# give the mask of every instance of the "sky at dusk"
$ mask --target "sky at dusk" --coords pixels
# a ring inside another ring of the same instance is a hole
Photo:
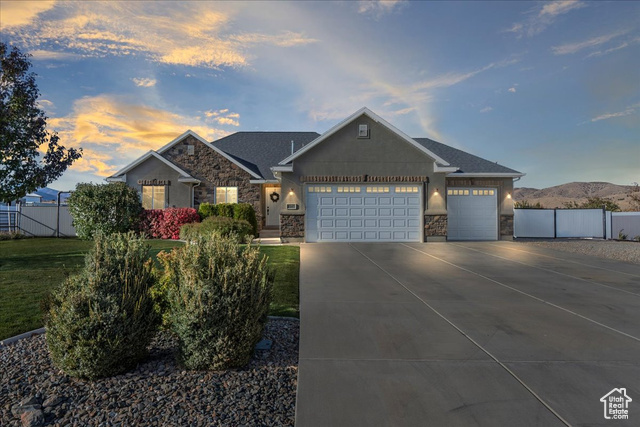
[[[109,2],[1,1],[0,6],[0,39],[30,54],[41,95],[40,105],[47,112],[49,129],[58,131],[63,145],[84,148],[84,157],[49,187],[72,190],[77,182],[100,182],[150,149],[158,149],[189,128],[210,141],[237,131],[325,131],[365,105],[411,137],[428,137],[528,174],[516,185],[541,188],[573,181],[605,181],[627,185],[640,181],[640,2],[627,1],[495,2],[394,1],[288,2],[155,2],[149,1]]]

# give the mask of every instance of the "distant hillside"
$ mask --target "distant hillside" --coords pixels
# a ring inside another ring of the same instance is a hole
[[[33,192],[41,196],[43,202],[53,201],[57,201],[57,195],[59,191],[48,187],[44,187]],[[68,199],[69,195],[68,193],[61,194],[61,201],[64,202]]]
[[[632,206],[629,194],[634,187],[614,184],[605,182],[573,182],[543,189],[529,188],[525,187],[521,188],[515,188],[513,197],[515,201],[521,201],[526,200],[530,203],[534,204],[538,202],[545,208],[563,208],[565,203],[574,201],[578,203],[584,202],[590,197],[598,197],[610,200],[620,206],[621,210],[631,210]]]

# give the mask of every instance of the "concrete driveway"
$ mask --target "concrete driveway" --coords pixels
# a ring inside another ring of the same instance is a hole
[[[640,425],[640,266],[544,249],[511,242],[396,244],[307,244],[301,246],[301,334],[296,423],[297,427],[319,426],[472,426]],[[627,388],[628,420],[605,419],[604,403],[599,400],[615,388]]]

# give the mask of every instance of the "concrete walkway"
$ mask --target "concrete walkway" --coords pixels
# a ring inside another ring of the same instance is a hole
[[[301,246],[301,334],[296,426],[498,426],[609,425],[600,398],[615,388],[624,388],[633,401],[629,405],[629,420],[615,420],[615,426],[637,425],[640,421],[640,266],[527,247],[513,242],[475,243],[383,244],[305,244]]]

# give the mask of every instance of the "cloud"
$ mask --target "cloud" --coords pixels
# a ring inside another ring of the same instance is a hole
[[[524,21],[515,23],[508,29],[503,32],[508,32],[515,33],[519,38],[526,35],[530,37],[538,34],[542,32],[548,27],[553,24],[558,16],[565,14],[572,10],[578,9],[586,6],[586,3],[578,0],[568,0],[562,1],[545,2],[541,8],[529,11],[529,18]]]
[[[219,110],[213,110],[205,111],[204,114],[207,118],[207,122],[212,122],[217,123],[221,125],[226,125],[239,126],[240,124],[238,120],[236,120],[240,118],[240,114],[236,113],[230,113],[228,109],[223,109]]]
[[[582,50],[600,45],[605,43],[626,33],[626,31],[619,31],[612,33],[592,38],[581,42],[569,43],[563,45],[555,46],[551,48],[555,55],[560,55],[573,54]]]
[[[478,111],[481,113],[487,113],[493,110],[493,108],[489,106],[487,106]]]
[[[617,46],[609,48],[603,51],[596,51],[592,52],[585,57],[585,59],[588,58],[602,56],[625,48],[636,44],[640,43],[640,38],[635,38],[630,40],[623,42]]]
[[[362,0],[358,2],[358,13],[372,15],[377,19],[386,14],[391,13],[400,9],[407,2],[404,0]]]
[[[586,6],[577,0],[567,0],[565,1],[556,1],[548,2],[543,6],[538,15],[539,17],[548,16],[554,17],[568,12],[571,10],[579,8]]]
[[[248,65],[257,47],[268,45],[284,48],[307,45],[318,41],[301,32],[283,31],[278,30],[272,33],[245,32],[235,33],[228,30],[233,20],[233,12],[223,10],[233,6],[227,4],[204,2],[175,3],[153,2],[65,2],[56,7],[56,14],[45,19],[38,17],[7,30],[11,36],[32,50],[52,51],[54,47],[63,53],[70,53],[88,57],[122,56],[135,55],[160,63],[213,68],[220,67],[243,67]]]
[[[62,52],[47,50],[38,49],[30,52],[34,60],[41,60],[45,61],[54,60],[60,61],[80,59],[80,55],[75,54],[71,53]]]
[[[31,24],[38,15],[54,7],[55,1],[9,1],[3,0],[0,4],[0,28],[5,29],[12,27],[18,27]]]
[[[510,87],[508,90],[508,92],[512,93],[516,93],[516,91],[517,91],[515,87]]]
[[[191,129],[206,139],[213,140],[228,134],[226,131],[209,126],[199,120],[158,108],[137,103],[126,97],[109,95],[100,95],[93,97],[86,97],[75,101],[72,112],[64,117],[48,119],[48,128],[58,131],[62,144],[69,147],[82,147],[84,151],[83,158],[71,167],[75,171],[92,173],[99,176],[109,176],[148,150],[159,148],[187,130]]]
[[[619,117],[627,116],[635,113],[638,106],[639,105],[635,105],[635,106],[628,107],[628,108],[622,111],[613,113],[606,113],[590,119],[590,122],[595,122],[609,119]]]
[[[133,78],[131,79],[137,87],[151,87],[155,86],[157,82],[156,79],[146,78]]]

